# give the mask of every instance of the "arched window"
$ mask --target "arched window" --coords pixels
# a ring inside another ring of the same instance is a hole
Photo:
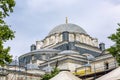
[[[66,45],[66,49],[69,50],[69,45]]]
[[[109,65],[108,61],[106,61],[104,62],[105,70],[108,69],[109,69]]]

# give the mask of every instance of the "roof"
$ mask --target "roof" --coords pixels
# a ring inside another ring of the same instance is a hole
[[[19,62],[17,60],[13,60],[10,64],[7,65],[11,66],[19,66]]]
[[[66,71],[61,71],[61,72],[51,79],[49,80],[83,80],[79,78],[74,75],[70,72]]]
[[[21,58],[22,58],[29,55],[40,54],[47,53],[47,51],[49,55],[49,53],[53,54],[53,52],[56,53],[60,52],[60,50],[54,49],[37,49],[39,50],[35,50],[28,53],[24,54],[18,57]]]
[[[119,80],[120,78],[120,67],[118,67],[118,68],[108,73],[97,79],[95,80]]]
[[[38,66],[39,65],[33,64],[28,64],[26,65],[27,69],[39,69]]]
[[[72,54],[74,55],[58,55],[54,57],[50,58],[49,62],[42,63],[38,66],[41,67],[48,65],[48,63],[53,64],[51,63],[56,63],[57,60],[59,62],[67,60],[78,61],[81,63],[82,62],[88,62],[88,61],[84,55]]]
[[[68,23],[66,24],[61,24],[57,26],[50,31],[48,35],[51,35],[57,33],[61,33],[66,31],[69,32],[80,33],[87,34],[87,33],[84,29],[79,26],[75,24]]]
[[[78,54],[80,53],[72,50],[65,50],[59,53],[57,54]]]

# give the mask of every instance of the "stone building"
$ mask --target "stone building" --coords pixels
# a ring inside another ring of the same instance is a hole
[[[91,73],[99,71],[102,71],[106,69],[113,68],[117,66],[115,59],[109,54],[105,51],[105,44],[103,43],[98,43],[98,39],[91,36],[81,27],[75,24],[69,23],[68,22],[66,18],[66,22],[65,24],[61,24],[52,29],[49,33],[43,40],[37,41],[36,42],[36,43],[31,45],[31,51],[20,56],[19,57],[19,66],[25,67],[27,65],[36,65],[39,69],[40,70],[45,72],[49,72],[56,66],[61,70],[69,70],[73,73],[77,75],[84,75],[87,73]],[[32,70],[34,70],[33,68]]]
[[[94,38],[87,33],[84,29],[77,25],[76,24],[68,23],[67,19],[66,18],[66,22],[67,23],[58,25],[50,31],[48,35],[42,40],[38,41],[36,41],[36,44],[32,44],[31,47],[31,51],[28,53],[24,54],[19,57],[20,65],[30,64],[34,64],[38,65],[41,70],[45,70],[48,67],[54,68],[56,64],[57,61],[58,63],[58,68],[63,69],[68,69],[74,72],[76,68],[81,67],[87,64],[90,64],[92,69],[92,63],[93,63],[97,61],[96,66],[105,66],[105,62],[108,62],[109,66],[108,64],[109,67],[110,63],[114,63],[115,61],[113,57],[105,51],[105,44],[103,43],[98,43],[98,39],[96,38]],[[97,63],[99,62],[100,64]]]

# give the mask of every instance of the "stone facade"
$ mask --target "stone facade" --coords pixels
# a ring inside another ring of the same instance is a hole
[[[97,39],[92,37],[89,35],[88,35],[86,31],[77,25],[69,23],[65,23],[67,24],[62,24],[57,26],[52,30],[50,32],[43,40],[36,41],[36,43],[31,45],[31,51],[27,53],[20,56],[19,57],[19,66],[24,67],[26,67],[27,71],[30,67],[31,71],[31,74],[37,75],[35,70],[37,69],[41,70],[39,72],[43,71],[46,72],[50,72],[57,64],[57,67],[61,70],[67,69],[74,73],[74,75],[77,71],[80,75],[86,72],[87,69],[88,73],[95,72],[95,69],[98,69],[100,66],[102,71],[105,67],[105,65],[110,67],[113,64],[111,63],[116,63],[115,59],[109,54],[104,51],[105,50],[105,46],[104,43],[100,43],[100,45],[97,44],[99,44]],[[18,71],[16,74],[17,76],[24,76],[24,70],[22,74],[23,75],[20,75]],[[30,77],[29,75],[28,73],[28,77]],[[30,65],[27,67],[25,66]],[[104,62],[106,61],[107,63]],[[13,75],[12,72],[11,74]],[[37,80],[37,78],[35,79]],[[95,60],[92,60],[93,59]]]
[[[46,66],[52,66],[50,67],[54,68],[57,60],[59,61],[59,67],[60,69],[64,69],[68,64],[70,66],[68,67],[71,71],[75,71],[75,66],[79,67],[84,65],[87,64],[87,59],[88,61],[87,56],[90,55],[94,58],[97,59],[95,58],[101,57],[101,55],[105,48],[105,44],[104,46],[102,42],[102,44],[98,45],[98,40],[95,38],[94,38],[87,34],[87,32],[83,29],[77,25],[69,23],[65,24],[62,24],[57,26],[52,30],[50,32],[43,40],[37,41],[36,42],[35,46],[36,46],[36,50],[34,50],[35,48],[33,47],[31,48],[34,48],[33,51],[30,52],[20,56],[19,58],[20,64],[21,66],[24,62],[24,66],[26,64],[30,64],[30,63],[34,64],[38,64],[38,65],[41,70],[45,70],[44,68],[48,67]],[[68,51],[67,54],[61,54],[69,58],[65,59],[67,58],[63,59],[61,56],[60,58],[60,53],[65,51],[67,50]],[[75,55],[82,56],[80,59],[74,56],[74,57],[72,56],[74,53],[75,52],[79,53]],[[100,64],[102,63],[103,65],[103,62],[100,62]],[[69,61],[71,62],[67,62],[65,61]],[[75,64],[79,62],[79,64]],[[73,62],[75,63],[70,63],[72,62],[71,61]],[[94,62],[93,60],[91,63]],[[80,60],[83,59],[83,61]],[[110,56],[109,58],[111,58]],[[106,59],[108,59],[107,57]],[[86,62],[84,62],[85,60]],[[93,66],[92,64],[91,66]],[[55,59],[52,59],[53,58]]]

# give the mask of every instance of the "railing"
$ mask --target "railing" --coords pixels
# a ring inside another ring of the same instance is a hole
[[[109,70],[113,69],[117,67],[116,63],[112,62],[114,63],[109,63],[109,65],[107,69],[106,68],[103,64],[103,66],[99,66],[99,67],[94,65],[94,67],[92,69],[89,65],[89,68],[88,66],[84,66],[84,68],[83,69],[75,70],[77,71],[73,73],[76,75],[82,76],[85,75],[93,74],[104,71],[105,72]]]

